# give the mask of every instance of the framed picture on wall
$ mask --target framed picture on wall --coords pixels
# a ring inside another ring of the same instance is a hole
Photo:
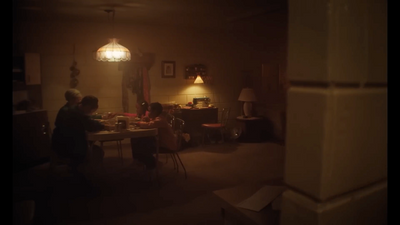
[[[175,78],[175,61],[162,61],[161,68],[161,77],[164,78]]]

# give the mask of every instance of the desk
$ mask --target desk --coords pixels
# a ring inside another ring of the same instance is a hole
[[[196,109],[181,109],[180,112],[174,114],[175,117],[180,118],[185,121],[185,132],[189,133],[191,137],[191,145],[196,145],[192,142],[200,142],[202,135],[202,130],[201,125],[205,123],[217,123],[218,121],[218,108],[202,108]]]
[[[131,138],[138,138],[155,136],[157,140],[156,162],[157,161],[158,161],[159,154],[158,153],[159,149],[158,148],[158,130],[157,128],[154,128],[150,129],[139,129],[127,130],[119,132],[104,131],[94,132],[89,132],[87,135],[87,140],[92,143],[89,148],[89,157],[91,157],[92,153],[92,148],[93,144],[97,141],[104,141],[120,139]],[[158,181],[158,167],[156,167],[156,177]]]

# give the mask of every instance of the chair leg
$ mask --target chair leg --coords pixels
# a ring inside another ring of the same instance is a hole
[[[170,155],[174,162],[174,169],[176,169],[177,171],[178,167],[178,163],[176,159],[172,153],[171,155]]]
[[[120,142],[116,141],[117,147],[117,152],[119,159],[120,157],[120,152],[119,147],[119,143]]]
[[[173,156],[171,155],[173,154],[166,154],[167,156],[168,158],[168,156],[171,157],[173,164],[174,168],[173,168],[175,171],[176,167],[176,162]]]
[[[208,132],[206,133],[207,137],[207,138],[210,144],[212,144],[213,143],[210,137],[210,132]],[[214,131],[213,129],[212,131]]]
[[[174,153],[172,153],[171,156],[173,158],[176,165],[177,174],[179,171],[179,165],[176,158]]]
[[[121,154],[120,152],[121,156],[121,161],[123,165],[123,156],[122,143],[123,142],[119,141],[120,150]]]
[[[117,142],[117,146],[118,154],[120,158],[122,167],[123,165],[123,157],[122,148],[122,144],[120,140],[118,141]]]
[[[186,170],[178,154],[179,153],[174,153],[174,155],[176,155],[179,160],[181,165],[182,165],[182,167],[184,170],[185,175],[185,179],[187,179],[187,175]]]

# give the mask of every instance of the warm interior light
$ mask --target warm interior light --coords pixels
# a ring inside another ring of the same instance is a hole
[[[197,75],[197,76],[194,82],[196,84],[204,83],[200,75]]]
[[[131,58],[131,54],[129,50],[125,47],[119,44],[118,43],[118,39],[114,38],[110,38],[112,39],[109,39],[109,43],[99,48],[96,53],[96,60],[101,61],[111,62],[130,61]]]
[[[250,88],[243,88],[238,99],[239,101],[243,101],[244,102],[243,107],[244,117],[252,117],[252,102],[256,102],[257,100],[254,90]]]

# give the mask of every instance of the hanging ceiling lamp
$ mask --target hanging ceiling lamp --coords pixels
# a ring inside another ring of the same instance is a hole
[[[96,53],[95,57],[97,61],[111,62],[130,61],[131,59],[131,54],[129,50],[125,47],[119,44],[118,43],[119,39],[113,38],[109,38],[109,43],[99,48]],[[114,28],[113,23],[114,25],[114,19],[115,11],[113,10],[104,10],[109,14],[110,12],[114,13],[112,15],[112,28]]]

